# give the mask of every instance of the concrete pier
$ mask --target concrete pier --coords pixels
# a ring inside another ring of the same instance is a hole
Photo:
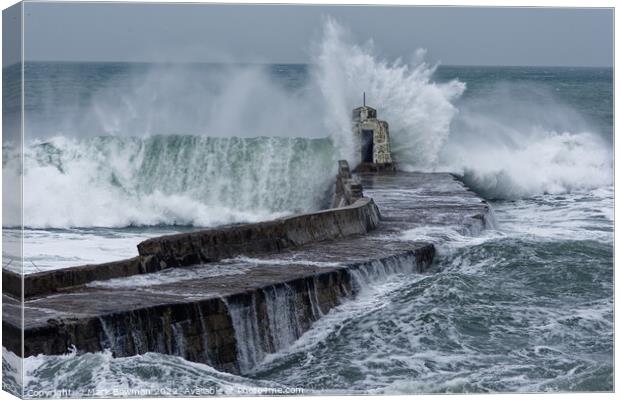
[[[172,354],[234,373],[247,373],[266,355],[286,347],[308,330],[314,322],[344,301],[355,297],[363,285],[392,273],[422,273],[431,265],[435,252],[433,244],[402,239],[405,232],[415,228],[449,226],[467,234],[475,234],[492,224],[489,205],[449,174],[437,173],[359,174],[365,197],[359,198],[361,188],[342,190],[349,198],[337,201],[345,207],[258,224],[251,224],[153,239],[139,245],[139,258],[128,260],[131,266],[116,268],[107,266],[99,276],[95,265],[59,289],[53,284],[42,284],[40,289],[30,289],[24,304],[24,356],[65,353],[73,346],[80,352],[92,352],[110,348],[115,356],[128,356],[149,352]],[[21,355],[22,308],[19,298],[6,289],[3,293],[3,346]],[[56,282],[63,282],[63,274],[56,273]]]

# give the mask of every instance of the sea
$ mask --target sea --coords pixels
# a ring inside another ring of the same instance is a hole
[[[194,395],[188,388],[206,388],[225,395],[284,393],[303,394],[382,394],[613,391],[613,72],[612,68],[451,66],[422,61],[383,60],[366,47],[347,44],[339,36],[328,38],[311,64],[207,64],[91,62],[29,62],[25,64],[25,143],[5,129],[3,144],[3,267],[24,274],[136,256],[136,244],[149,237],[221,225],[257,221],[326,208],[338,158],[357,162],[350,130],[350,111],[365,99],[390,124],[393,158],[402,171],[449,171],[490,202],[497,227],[471,237],[455,231],[420,228],[403,234],[402,240],[427,240],[436,244],[438,255],[429,273],[393,275],[364,289],[359,296],[336,307],[286,350],[268,356],[250,374],[232,375],[170,355],[150,353],[117,359],[109,352],[26,357],[21,378],[21,359],[6,349],[3,353],[3,388],[16,391],[22,382],[27,395],[93,396]],[[17,119],[20,66],[4,67],[5,124]],[[18,197],[19,171],[23,159],[23,200]]]

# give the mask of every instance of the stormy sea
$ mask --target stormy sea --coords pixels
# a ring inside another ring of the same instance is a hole
[[[19,213],[3,214],[3,267],[25,274],[136,256],[136,243],[153,236],[227,224],[260,221],[326,207],[338,159],[357,163],[350,126],[351,110],[365,100],[390,124],[393,158],[402,171],[450,171],[492,205],[497,227],[472,237],[453,230],[416,229],[401,238],[435,242],[439,254],[430,271],[422,274],[396,273],[366,287],[357,298],[336,307],[284,351],[270,355],[240,377],[174,356],[151,353],[119,359],[108,352],[27,357],[22,365],[16,354],[3,350],[3,386],[12,391],[23,383],[25,394],[69,390],[76,395],[195,395],[186,388],[210,388],[221,394],[255,394],[261,388],[301,389],[305,394],[375,394],[467,392],[606,391],[613,390],[613,89],[611,68],[446,66],[427,61],[423,50],[406,60],[382,60],[369,45],[352,43],[337,25],[331,24],[315,47],[312,64],[187,64],[30,62],[25,64],[25,135],[23,151],[23,222]],[[3,147],[4,207],[18,208],[20,199],[5,188],[18,185],[22,146],[18,138],[4,136]],[[15,112],[20,65],[4,68],[5,113]]]

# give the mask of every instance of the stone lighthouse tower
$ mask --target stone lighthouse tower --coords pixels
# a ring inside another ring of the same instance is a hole
[[[353,132],[356,138],[356,142],[361,156],[361,163],[355,170],[361,172],[367,171],[395,170],[391,155],[389,129],[388,122],[377,119],[377,111],[373,108],[366,106],[364,93],[363,106],[354,109],[352,115],[352,120]]]

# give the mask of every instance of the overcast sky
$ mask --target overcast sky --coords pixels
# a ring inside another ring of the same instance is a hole
[[[373,38],[379,55],[390,58],[411,56],[417,48],[427,48],[427,59],[449,65],[547,65],[570,66],[612,66],[613,14],[612,9],[487,8],[467,8],[360,6],[278,6],[193,4],[45,3],[25,2],[25,60],[106,61],[158,61],[307,63],[311,61],[311,43],[320,37],[322,21],[326,16],[332,16],[353,33],[354,39],[361,43]]]

